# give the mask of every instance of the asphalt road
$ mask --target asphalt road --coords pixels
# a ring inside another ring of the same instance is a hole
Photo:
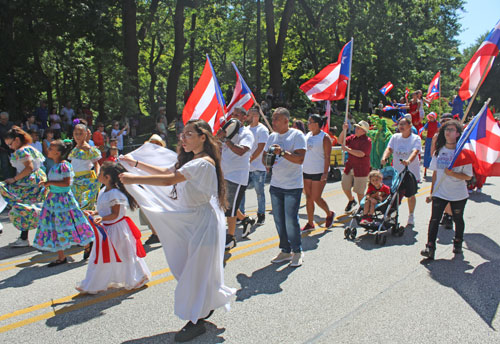
[[[225,272],[226,285],[239,289],[228,313],[220,309],[208,320],[207,333],[192,342],[200,343],[500,343],[499,327],[500,275],[500,239],[499,212],[500,178],[489,178],[481,194],[472,194],[465,211],[466,224],[464,254],[455,257],[452,251],[453,230],[440,229],[435,262],[422,263],[419,253],[426,241],[430,206],[423,201],[431,188],[428,181],[421,184],[417,202],[415,227],[407,230],[401,238],[389,236],[385,246],[375,244],[373,235],[360,231],[355,241],[344,240],[344,216],[338,216],[333,228],[326,230],[320,226],[303,238],[305,257],[303,266],[295,269],[283,264],[271,264],[270,260],[278,251],[278,238],[271,215],[267,215],[265,226],[259,227],[228,254]],[[74,262],[51,269],[45,266],[54,256],[31,248],[15,249],[7,246],[18,234],[3,212],[0,219],[5,228],[0,237],[0,343],[171,343],[175,332],[185,324],[173,314],[173,296],[176,283],[168,269],[160,244],[149,246],[146,260],[154,276],[147,287],[135,291],[115,290],[92,296],[79,296],[73,286],[85,276],[87,262],[82,262],[82,250],[70,249]],[[346,201],[337,182],[326,186],[325,199],[338,215],[342,215]],[[255,214],[256,202],[254,190],[247,192],[247,209]],[[404,201],[401,208],[401,221],[406,224],[407,206]],[[305,207],[300,209],[301,225],[306,223]],[[317,209],[317,222],[324,221],[324,213]],[[144,241],[149,235],[147,228],[142,227]],[[139,224],[137,212],[131,216]]]

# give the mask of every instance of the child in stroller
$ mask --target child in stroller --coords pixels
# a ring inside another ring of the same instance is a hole
[[[368,178],[369,183],[367,191],[365,196],[364,201],[363,217],[360,224],[368,224],[374,222],[372,217],[375,211],[375,207],[386,199],[390,195],[391,191],[389,187],[383,183],[383,174],[378,170],[373,170],[369,173]]]

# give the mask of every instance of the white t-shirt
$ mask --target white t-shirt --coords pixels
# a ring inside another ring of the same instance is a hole
[[[61,111],[61,115],[66,117],[65,121],[66,123],[71,125],[72,123],[73,118],[74,114],[74,110],[72,108],[68,108],[64,107],[63,108]]]
[[[308,132],[305,137],[307,145],[307,149],[305,155],[303,166],[303,173],[312,174],[319,174],[324,172],[324,167],[325,157],[323,143],[324,138],[326,134],[321,130],[317,135],[313,135],[312,132]]]
[[[222,152],[221,165],[224,176],[224,179],[240,185],[248,185],[250,162],[250,152],[254,142],[254,138],[252,132],[246,127],[242,126],[237,133],[231,140],[236,145],[250,148],[247,152],[241,156],[234,153],[231,150],[226,144],[223,145]]]
[[[404,166],[399,160],[407,160],[410,156],[413,150],[417,150],[420,154],[421,150],[421,138],[417,135],[412,133],[409,137],[403,138],[402,133],[395,133],[391,138],[388,145],[393,151],[393,165],[398,173],[403,172]],[[420,160],[418,156],[409,164],[409,171],[413,173],[417,181],[420,181]]]
[[[111,138],[116,138],[117,142],[117,147],[120,151],[123,150],[123,136],[127,134],[127,132],[125,131],[120,135],[118,137],[120,130],[114,129],[112,129],[111,134]]]
[[[275,163],[272,168],[272,176],[270,185],[276,187],[284,189],[295,189],[302,188],[303,186],[302,165],[290,162],[286,158],[277,156]],[[281,147],[283,151],[292,152],[302,149],[306,150],[306,142],[304,134],[300,131],[291,127],[286,133],[280,134],[275,132],[270,135],[265,147],[266,152],[272,144],[277,144]]]
[[[266,144],[269,136],[269,131],[266,126],[259,122],[258,125],[254,127],[249,126],[249,129],[252,133],[254,137],[254,143],[250,151],[251,155],[254,153],[258,146],[258,144],[262,143]],[[257,171],[266,171],[266,168],[262,162],[262,158],[263,150],[250,164],[250,172]]]
[[[431,170],[436,171],[436,183],[434,187],[436,187],[442,178],[444,178],[433,195],[434,196],[450,201],[459,201],[468,198],[467,182],[454,177],[445,175],[443,170],[450,165],[454,155],[454,150],[442,147],[439,152],[439,156],[433,156],[429,168]],[[473,176],[473,169],[471,164],[461,166],[452,168],[452,171],[458,173],[463,173],[469,176]]]

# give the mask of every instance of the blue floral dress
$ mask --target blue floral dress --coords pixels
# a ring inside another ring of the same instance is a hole
[[[101,152],[95,147],[91,147],[87,150],[75,147],[67,158],[71,161],[75,174],[75,176],[72,187],[73,193],[81,209],[88,210],[94,210],[96,205],[97,197],[99,192],[100,186],[95,172],[92,168],[94,163],[101,159]]]
[[[94,233],[87,219],[81,210],[71,190],[71,186],[65,187],[49,186],[49,192],[44,203],[39,217],[38,228],[34,240],[33,247],[43,250],[54,252],[67,249],[74,245],[85,246],[94,240]],[[48,181],[60,181],[69,176],[73,181],[74,173],[71,164],[65,161],[54,165],[49,172],[48,177]]]
[[[17,150],[11,154],[10,161],[11,165],[16,168],[17,174],[21,173],[25,168],[25,163],[30,160],[33,165],[33,171],[27,176],[10,185],[0,181],[0,195],[11,208],[9,212],[9,217],[13,225],[18,229],[23,231],[36,228],[38,221],[39,204],[45,199],[46,191],[44,187],[39,187],[39,183],[47,179],[46,174],[41,168],[45,158],[39,151],[30,146],[26,146]]]

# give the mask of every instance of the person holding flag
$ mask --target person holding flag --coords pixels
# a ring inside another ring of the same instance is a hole
[[[463,128],[461,124],[454,119],[443,124],[439,131],[436,143],[436,148],[429,167],[433,171],[432,180],[431,195],[426,198],[427,203],[432,203],[432,211],[428,229],[428,240],[424,250],[421,251],[421,255],[431,260],[434,259],[436,248],[436,242],[439,224],[446,206],[450,203],[452,210],[452,215],[455,226],[455,237],[453,241],[453,252],[456,254],[462,254],[462,244],[465,225],[463,217],[465,207],[468,196],[467,185],[467,181],[471,179],[473,174],[472,164],[468,164],[457,167],[452,167],[458,140],[462,134]],[[435,181],[439,181],[437,185]]]

